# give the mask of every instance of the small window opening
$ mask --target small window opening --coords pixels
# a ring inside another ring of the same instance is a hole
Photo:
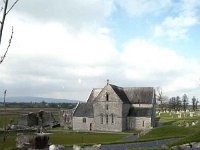
[[[106,110],[108,110],[108,104],[106,104]]]
[[[113,125],[114,121],[114,116],[115,115],[111,114],[111,122]]]
[[[86,118],[83,118],[83,123],[86,123]]]
[[[106,122],[108,125],[108,115],[106,115]]]
[[[103,123],[103,114],[100,115],[100,121],[102,125]]]
[[[110,94],[106,93],[106,101],[109,101],[109,95]]]

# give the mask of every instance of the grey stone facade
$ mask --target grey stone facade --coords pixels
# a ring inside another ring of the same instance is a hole
[[[77,107],[73,115],[73,130],[87,131],[91,130],[98,131],[121,131],[129,129],[135,129],[142,130],[140,129],[150,128],[154,126],[155,110],[155,95],[154,88],[150,87],[126,88],[119,87],[111,84],[107,84],[104,88],[93,89],[88,99],[87,103],[80,103]]]
[[[31,112],[27,114],[23,114],[18,117],[18,125],[29,126],[29,127],[34,126],[38,124],[38,118],[36,113],[33,113]]]
[[[60,124],[62,127],[63,125],[65,129],[72,129],[73,123],[73,115],[74,111],[76,108],[76,107],[72,109],[61,110],[60,113],[60,118],[59,116],[60,120]]]
[[[55,120],[51,112],[41,111],[37,112],[39,113],[35,113],[31,112],[27,114],[23,114],[19,115],[18,120],[18,125],[31,127],[34,126],[41,126],[45,127],[46,126],[50,126],[54,124]]]

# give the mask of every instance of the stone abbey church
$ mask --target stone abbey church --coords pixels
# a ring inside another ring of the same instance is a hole
[[[107,85],[103,88],[94,88],[91,93],[86,103],[79,103],[74,111],[73,116],[73,130],[82,131],[120,131],[132,129],[142,130],[148,128],[154,127],[155,121],[155,91],[153,87],[129,87],[127,88],[121,87],[107,83]]]

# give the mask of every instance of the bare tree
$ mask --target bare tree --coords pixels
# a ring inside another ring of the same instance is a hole
[[[9,0],[2,0],[2,4],[3,4],[0,9],[0,14],[1,12],[2,18],[0,20],[0,26],[1,24],[0,31],[0,47],[2,43],[2,38],[3,34],[4,26],[6,18],[9,13],[17,3],[20,0],[16,0],[11,4],[9,6]],[[6,50],[5,51],[4,53],[3,51],[3,56],[0,57],[0,65],[3,62],[7,54],[12,41],[13,35],[13,26],[12,29],[9,41],[8,40],[8,45]]]
[[[168,97],[164,95],[161,87],[157,87],[156,89],[157,95],[156,93],[157,97],[156,95],[157,102],[160,104],[158,104],[160,109],[163,111],[165,104],[165,103],[168,99]]]
[[[1,16],[0,21],[0,47],[1,49],[2,41],[3,33],[5,21],[7,16],[9,13],[17,3],[20,0],[16,0],[10,4],[9,5],[9,0],[2,0],[1,4],[3,5],[1,6],[0,7],[0,12]],[[0,56],[0,65],[3,62],[6,57],[6,56],[11,45],[12,40],[13,36],[13,26],[12,29],[11,34],[10,36],[6,50],[5,49],[2,56]],[[4,131],[4,135],[3,139],[4,143],[6,141],[7,133],[6,118],[5,120]],[[5,115],[5,119],[6,117],[6,101],[5,96],[6,98],[6,91],[8,90],[5,90],[4,93],[4,103]],[[0,49],[0,52],[4,50],[2,50]]]

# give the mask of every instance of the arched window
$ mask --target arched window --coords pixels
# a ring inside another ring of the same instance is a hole
[[[111,122],[113,125],[114,121],[114,114],[111,114]]]
[[[100,123],[103,124],[103,114],[101,114],[100,117]]]
[[[108,125],[108,115],[106,115],[106,122]]]
[[[110,94],[106,93],[106,101],[109,101],[109,95]]]

